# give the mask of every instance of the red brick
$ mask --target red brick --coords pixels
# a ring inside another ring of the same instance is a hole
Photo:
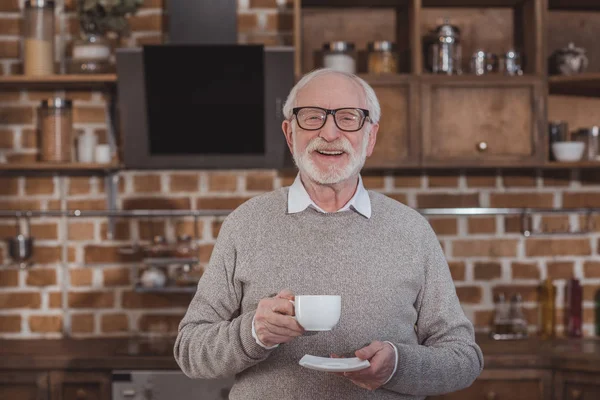
[[[27,177],[25,181],[25,193],[29,195],[52,194],[54,193],[54,182],[52,177]]]
[[[458,296],[461,303],[470,304],[477,304],[481,302],[482,298],[482,291],[481,287],[471,286],[465,287],[457,287],[456,290]]]
[[[502,274],[501,269],[501,264],[494,262],[479,262],[474,264],[474,280],[491,280],[495,279],[500,278]]]
[[[140,193],[157,193],[161,191],[161,179],[160,175],[150,174],[145,174],[143,175],[137,175],[133,177],[133,187],[135,192]]]
[[[165,221],[161,221],[156,219],[154,220],[148,220],[150,221],[142,220],[138,221],[138,231],[140,239],[145,240],[152,240],[156,236],[166,236],[166,228]]]
[[[9,18],[0,18],[0,35],[21,35],[21,19]]]
[[[185,235],[185,234],[190,235],[193,239],[196,234],[194,230],[194,220],[178,220],[175,226],[175,232],[176,236]],[[197,231],[198,239],[202,237],[203,229],[204,224],[202,220],[196,220],[196,227]]]
[[[596,207],[600,207],[600,193],[590,192],[577,192],[573,193],[563,193],[563,208],[575,208]]]
[[[506,170],[502,172],[503,178],[503,185],[506,187],[536,187],[536,174],[535,170],[524,169],[526,170]]]
[[[70,278],[70,282],[71,286],[77,287],[82,286],[91,286],[93,278],[93,271],[88,268],[78,268],[69,270]]]
[[[19,271],[17,270],[1,270],[0,268],[0,288],[13,287],[18,286],[19,282]]]
[[[513,295],[518,293],[521,295],[524,302],[534,302],[538,300],[538,285],[501,285],[499,286],[495,286],[492,291],[493,297],[494,299],[497,298],[500,293],[504,294],[506,299],[510,299]]]
[[[8,129],[0,129],[0,149],[11,149],[15,147],[14,138],[14,133],[12,130]]]
[[[454,257],[469,257],[473,256],[486,257],[515,257],[517,254],[517,250],[518,240],[508,239],[495,239],[493,240],[457,240],[452,242],[452,253]]]
[[[105,109],[101,107],[73,107],[73,122],[77,124],[82,123],[106,123],[106,118]]]
[[[212,226],[212,236],[213,238],[217,238],[221,228],[223,221],[213,221]]]
[[[589,239],[566,239],[562,238],[558,239],[550,238],[545,239],[528,239],[525,243],[526,255],[530,257],[543,256],[577,255],[591,255],[591,245]]]
[[[22,106],[20,107],[0,107],[0,124],[31,124],[33,121],[34,113],[32,107]],[[1,45],[0,47],[0,53],[1,51]]]
[[[492,327],[494,318],[494,311],[492,310],[478,310],[476,311],[475,312],[475,319],[474,323],[475,327],[480,328],[485,328]]]
[[[62,292],[50,292],[48,293],[49,301],[49,308],[53,309],[58,308],[62,308]]]
[[[69,240],[74,241],[94,240],[94,224],[91,222],[71,222],[70,220],[68,227],[68,234]]]
[[[198,198],[196,204],[196,209],[211,209],[228,210],[232,210],[238,207],[249,199],[248,197],[220,197],[215,198]]]
[[[156,33],[158,34],[146,35],[136,38],[135,42],[137,46],[154,45],[164,44],[163,43],[163,34],[161,33]]]
[[[166,294],[156,293],[139,293],[128,291],[122,292],[122,308],[129,309],[159,308],[174,307],[188,307],[193,296],[191,293],[170,293]]]
[[[129,331],[129,322],[127,314],[106,314],[101,316],[101,330],[106,333],[125,332]]]
[[[103,279],[105,287],[119,286],[128,285],[131,283],[130,278],[130,274],[131,270],[128,268],[109,268],[104,270],[103,271]]]
[[[297,172],[293,171],[294,172],[286,171],[279,171],[278,173],[281,180],[281,186],[284,187],[291,186],[293,183],[296,177]]]
[[[0,315],[0,333],[17,333],[21,331],[21,315]]]
[[[521,233],[525,227],[523,225],[523,218],[520,216],[504,216],[504,231],[507,233]],[[531,216],[526,216],[525,219],[528,228],[530,231],[533,227],[532,220]]]
[[[208,176],[209,187],[209,191],[222,192],[224,191],[229,192],[234,192],[237,187],[237,175],[232,173],[210,173]]]
[[[571,181],[571,170],[542,170],[543,178],[543,185],[547,187],[553,187],[555,186],[560,187],[569,186]]]
[[[587,186],[591,185],[595,186],[600,184],[600,178],[599,178],[596,170],[592,169],[590,170],[584,169],[580,171],[580,174],[579,179],[582,185]]]
[[[34,163],[38,161],[37,158],[37,154],[25,153],[13,153],[11,154],[6,154],[5,157],[8,165],[9,164],[25,164]]]
[[[473,194],[417,194],[417,203],[419,208],[443,208],[466,207],[479,207],[479,195],[475,193]]]
[[[584,272],[584,277],[587,278],[600,278],[600,262],[596,261],[586,261],[583,266]]]
[[[137,260],[139,257],[134,255],[122,254],[119,251],[120,246],[89,245],[84,247],[84,261],[86,264],[93,263],[108,263],[129,262]]]
[[[96,210],[105,210],[107,207],[106,203],[106,199],[93,199],[89,200],[67,200],[67,208],[70,210],[95,211]]]
[[[541,220],[540,230],[543,232],[565,232],[569,231],[569,217],[566,215],[542,215]]]
[[[458,231],[457,224],[457,218],[429,218],[429,222],[431,226],[437,235],[456,235]]]
[[[468,220],[468,232],[471,234],[492,234],[496,232],[496,221],[495,217],[470,217]]]
[[[450,261],[452,262],[448,262],[449,267],[452,277],[453,281],[464,281],[466,276],[466,267],[464,262],[458,261]]]
[[[0,2],[0,12],[19,12],[20,10],[19,1],[17,0],[3,0],[1,1]]]
[[[569,279],[574,277],[574,262],[556,262],[548,263],[547,268],[548,273],[547,276],[552,279]]]
[[[166,209],[180,209],[189,210],[191,206],[189,198],[128,198],[123,200],[123,209],[127,210],[144,209],[157,209],[161,210]]]
[[[444,187],[451,188],[455,188],[459,186],[460,171],[455,171],[449,170],[451,171],[432,171],[428,173],[428,186],[431,188]]]
[[[399,188],[422,188],[422,178],[420,173],[416,172],[409,172],[401,174],[394,176],[394,187]]]
[[[265,192],[273,190],[274,175],[272,174],[251,173],[246,176],[246,190],[251,191],[256,191]],[[375,187],[383,187],[383,177],[363,177],[363,183],[366,187],[367,182]],[[379,180],[381,180],[381,185],[379,185]]]
[[[29,317],[29,325],[31,332],[38,333],[58,333],[62,331],[62,315],[50,315],[52,316],[44,315],[33,315]]]
[[[533,279],[540,280],[540,271],[538,266],[533,263],[529,263],[513,262],[511,266],[512,275],[512,279]]]
[[[170,177],[170,192],[197,192],[199,188],[199,181],[198,174],[172,174]]]
[[[31,235],[37,240],[58,240],[58,224],[53,222],[49,222],[47,223],[31,223]]]
[[[113,233],[113,240],[128,240],[131,238],[130,225],[130,221],[127,219],[123,220],[119,220],[115,221]],[[108,222],[101,222],[100,229],[100,235],[102,240],[108,240]]]
[[[40,293],[36,292],[0,292],[0,309],[25,308],[31,308],[35,309],[40,308],[41,302],[41,297]]]
[[[250,7],[253,8],[277,8],[277,0],[250,0]]]
[[[594,301],[597,295],[598,297],[598,292],[600,289],[600,285],[598,284],[595,285],[591,284],[585,284],[587,285],[583,285],[583,300],[586,301]]]
[[[11,196],[18,195],[18,189],[19,177],[0,177],[0,195],[7,195]]]
[[[257,25],[258,21],[256,13],[238,13],[237,18],[237,28],[240,33],[247,33],[257,29]]]
[[[528,207],[551,208],[553,205],[553,193],[492,193],[490,196],[490,206],[494,208],[521,208]]]
[[[15,40],[9,41],[0,41],[0,58],[5,58],[18,59],[20,56],[20,50],[19,41]]]
[[[56,271],[53,269],[32,269],[27,271],[26,285],[31,286],[46,286],[55,285],[57,282]]]
[[[39,246],[34,244],[34,248],[32,258],[33,263],[48,264],[62,261],[62,247],[60,246],[53,247],[49,246]]]
[[[466,173],[466,182],[468,187],[496,187],[496,173],[492,171],[482,170],[467,170]]]
[[[36,200],[0,200],[0,209],[13,211],[20,210],[40,210],[40,202]]]
[[[71,331],[74,333],[94,333],[94,314],[73,314],[71,317]]]
[[[293,14],[289,13],[277,13],[273,14],[267,14],[267,23],[264,30],[271,31],[289,31],[293,30],[294,26],[294,18]]]
[[[23,129],[21,132],[21,144],[22,148],[33,149],[37,149],[38,145],[38,132],[32,129]]]
[[[386,196],[399,202],[403,204],[407,204],[408,201],[407,198],[406,194],[394,193],[396,194],[385,193]]]
[[[162,31],[162,15],[158,14],[151,14],[149,15],[134,15],[128,18],[129,24],[132,31]]]
[[[143,4],[139,7],[142,8],[157,8],[162,9],[164,4],[165,4],[165,0],[144,0]]]
[[[68,301],[69,307],[74,308],[113,308],[115,304],[114,292],[68,292]]]
[[[203,245],[199,246],[199,258],[200,262],[208,262],[212,253],[214,246],[213,244],[205,244],[207,245]]]
[[[139,331],[144,332],[168,334],[169,333],[173,334],[177,333],[179,324],[183,317],[183,315],[161,314],[152,314],[148,315],[142,315],[138,321],[138,327]]]
[[[91,186],[89,177],[69,177],[69,195],[78,195],[89,194]]]

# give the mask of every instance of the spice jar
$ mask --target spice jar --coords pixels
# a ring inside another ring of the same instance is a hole
[[[72,159],[72,101],[58,97],[42,101],[39,112],[40,114],[40,136],[39,140],[40,146],[40,150],[39,157],[40,161],[55,162],[70,162]]]
[[[343,72],[354,74],[356,71],[356,58],[355,47],[353,43],[342,41],[334,41],[323,44],[323,63],[325,68],[331,68]]]
[[[24,15],[23,46],[24,75],[49,75],[54,73],[54,1],[48,0],[27,0],[25,3]]]
[[[368,43],[368,73],[377,74],[398,73],[398,56],[395,44],[389,41],[377,41]]]
[[[192,236],[185,234],[178,236],[175,251],[175,256],[179,258],[190,258],[194,256],[194,252],[195,248],[192,242]]]

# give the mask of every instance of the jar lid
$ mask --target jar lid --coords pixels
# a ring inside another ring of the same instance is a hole
[[[65,99],[60,97],[57,97],[48,99],[42,101],[41,107],[44,108],[71,108],[72,106],[72,100]]]
[[[368,45],[368,50],[371,51],[392,51],[396,49],[396,44],[390,41],[375,41],[373,42],[369,42]]]
[[[26,0],[25,3],[25,7],[28,8],[54,8],[56,3],[52,0]]]
[[[342,41],[332,41],[323,44],[323,50],[330,51],[337,51],[341,52],[345,51],[354,50],[355,46],[354,43],[350,42]]]
[[[582,128],[578,130],[575,132],[575,136],[589,136],[596,137],[600,136],[600,127],[598,126],[591,126],[593,127],[586,128]]]

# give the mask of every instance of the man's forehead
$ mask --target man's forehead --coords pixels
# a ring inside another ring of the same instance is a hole
[[[329,103],[328,106],[343,103],[343,106],[351,106],[360,107],[365,106],[364,91],[360,85],[353,80],[346,77],[331,74],[315,78],[299,91],[297,98],[298,103],[312,102],[316,101]]]

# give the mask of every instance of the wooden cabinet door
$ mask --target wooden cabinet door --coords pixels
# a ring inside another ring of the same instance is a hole
[[[373,88],[379,100],[382,112],[379,124],[380,124],[375,147],[372,155],[366,161],[364,169],[392,168],[417,164],[419,160],[418,121],[418,84],[407,76],[400,75],[391,77],[367,75],[362,76]]]
[[[448,394],[439,396],[428,397],[428,399],[443,400],[552,400],[551,387],[551,383],[552,375],[551,371],[533,370],[529,369],[507,370],[502,370],[484,370],[482,373],[471,386],[463,390]]]
[[[539,79],[530,77],[435,77],[422,77],[421,91],[422,107],[421,119],[423,140],[422,148],[424,165],[470,166],[491,165],[538,164],[545,160],[547,149],[545,138],[543,83]]]
[[[600,373],[594,373],[572,372],[557,371],[555,375],[554,387],[555,393],[555,400],[596,400],[600,399]]]
[[[110,373],[98,372],[81,372],[59,371],[53,371],[50,375],[50,389],[51,396],[50,400],[111,400],[111,380]]]
[[[0,372],[0,400],[48,400],[48,372],[27,372],[15,371],[13,372]]]

